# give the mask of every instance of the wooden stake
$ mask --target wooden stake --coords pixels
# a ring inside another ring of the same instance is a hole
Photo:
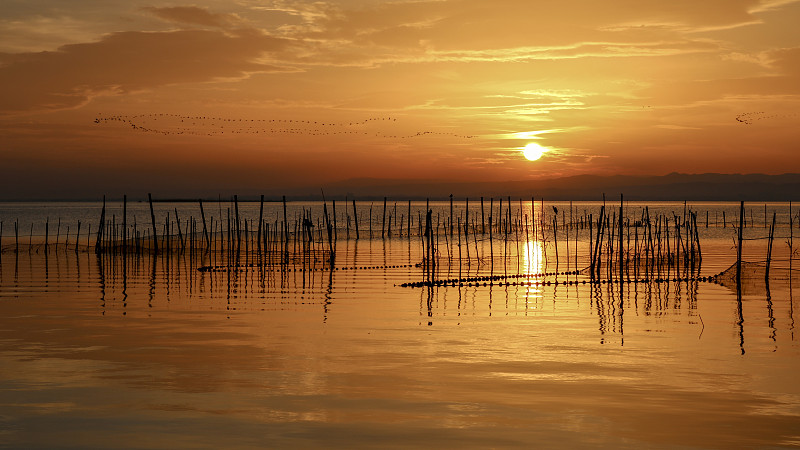
[[[356,240],[359,240],[360,236],[359,235],[359,229],[358,216],[356,206],[356,202],[354,198],[352,201],[354,223],[356,236]]]
[[[336,206],[335,199],[332,199],[332,205],[333,225],[333,237],[335,241],[337,238],[337,223]]]
[[[264,240],[262,235],[263,229],[262,225],[263,221],[264,194],[261,194],[260,199],[259,219],[258,223],[257,246],[259,254],[261,253],[262,249],[262,245]]]
[[[158,254],[158,249],[157,232],[156,223],[151,193],[148,193],[148,198],[150,210],[152,227],[152,236],[153,250],[154,254]]]
[[[412,226],[411,221],[412,223],[411,206],[411,200],[408,200],[408,213],[407,211],[408,216],[407,231],[409,240],[410,242],[411,236],[411,232]]]
[[[451,240],[452,240],[454,231],[453,226],[454,225],[453,218],[453,195],[452,192],[449,196],[450,204],[450,210],[449,227],[449,231]]]
[[[387,201],[387,197],[384,197],[383,206],[383,217],[382,221],[381,238],[383,239],[385,238],[386,224],[386,217]]]
[[[776,212],[773,212],[772,224],[769,230],[768,247],[766,260],[765,275],[765,282],[768,286],[769,280],[769,273],[771,261],[773,243],[775,226],[776,220]]]
[[[485,234],[485,224],[484,205],[484,200],[483,196],[480,197],[481,205],[481,220],[482,234]]]
[[[181,251],[185,250],[185,243],[181,227],[180,220],[178,214],[177,209],[175,206],[174,210],[179,240],[181,247]],[[189,233],[189,229],[187,224],[187,234]]]
[[[623,232],[623,208],[624,206],[623,195],[621,192],[620,197],[620,204],[618,230],[619,235],[617,244],[619,249],[619,281],[621,284],[623,279],[624,257]]]
[[[741,277],[742,255],[743,232],[744,220],[744,215],[745,211],[744,206],[744,201],[740,201],[740,207],[738,236],[737,255],[737,291],[740,292],[741,290]]]
[[[235,221],[236,243],[236,251],[238,255],[241,248],[240,218],[238,204],[238,195],[234,195],[234,201]]]
[[[211,247],[210,234],[207,229],[206,220],[203,206],[202,199],[198,199],[199,204],[201,213],[201,217],[203,222],[203,231],[206,242],[206,252],[210,251]]]
[[[100,223],[98,229],[96,243],[95,248],[95,252],[98,253],[101,251],[101,240],[103,235],[103,231],[105,227],[105,221],[106,201],[105,194],[103,197],[103,205],[101,213]]]

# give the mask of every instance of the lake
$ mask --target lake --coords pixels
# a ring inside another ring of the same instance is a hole
[[[94,252],[102,203],[0,203],[3,226],[0,264],[0,445],[17,448],[152,448],[371,447],[775,448],[800,446],[800,357],[793,286],[797,282],[789,245],[799,221],[787,203],[746,204],[743,260],[753,263],[765,261],[773,212],[776,218],[770,282],[751,276],[740,289],[719,274],[736,263],[739,203],[624,203],[626,258],[641,253],[646,239],[643,217],[663,217],[665,229],[681,224],[665,242],[686,250],[696,230],[703,258],[690,266],[686,254],[647,273],[647,261],[616,278],[614,246],[597,281],[587,272],[597,237],[596,222],[590,237],[588,214],[596,221],[603,202],[532,202],[480,200],[448,202],[367,202],[337,201],[333,241],[328,238],[324,210],[333,223],[333,203],[297,202],[279,203],[226,201],[204,203],[204,220],[196,203],[155,203],[152,218],[148,202],[128,202],[124,214],[129,247],[119,249],[123,211],[120,201],[107,202],[104,252]],[[436,242],[433,278],[426,271],[425,213],[429,209]],[[170,250],[163,236],[156,255],[147,245],[150,229],[170,232]],[[605,212],[617,214],[620,205],[609,201]],[[234,234],[238,209],[240,235]]]

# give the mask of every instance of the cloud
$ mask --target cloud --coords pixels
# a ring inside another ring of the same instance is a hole
[[[442,52],[434,51],[429,53],[428,57],[433,61],[476,62],[513,62],[533,60],[546,60],[569,59],[591,57],[620,57],[665,56],[689,53],[716,51],[718,47],[714,43],[704,42],[679,41],[673,42],[635,43],[609,42],[585,43],[572,46],[558,47],[526,48],[522,47],[490,50],[467,50]]]
[[[97,35],[96,28],[93,23],[67,16],[59,16],[53,17],[39,16],[21,21],[0,20],[0,52],[19,52],[38,51],[46,49],[55,49],[62,45],[73,43],[85,42],[94,39]]]
[[[750,11],[765,3],[754,0],[675,0],[668,2],[657,0],[591,2],[584,0],[566,0],[559,2],[521,2],[514,0],[498,0],[491,2],[480,0],[452,0],[383,3],[370,8],[347,10],[330,9],[313,19],[309,35],[319,38],[347,39],[353,42],[403,47],[418,46],[423,42],[439,50],[507,48],[517,46],[555,46],[608,40],[617,25],[627,28],[625,35],[630,35],[630,29],[636,27],[650,27],[648,31],[675,32],[690,31],[755,22],[758,18]]]
[[[303,24],[285,30],[293,37],[306,41],[305,51],[291,59],[300,65],[371,67],[399,63],[452,62],[514,62],[566,58],[665,56],[681,54],[720,51],[720,43],[696,33],[704,30],[734,27],[759,22],[757,11],[776,7],[775,1],[741,0],[676,0],[669,2],[657,0],[592,2],[584,0],[566,0],[557,3],[521,2],[514,0],[498,0],[488,3],[482,0],[425,0],[406,2],[388,2],[360,8],[347,8],[331,3],[317,3],[304,9],[282,1],[282,10],[293,10],[296,15],[305,12]]]
[[[771,65],[775,67],[785,74],[800,77],[800,47],[795,48],[789,48],[781,49],[770,52],[769,56],[771,60]]]
[[[686,105],[723,99],[729,97],[758,97],[774,99],[781,98],[787,101],[796,101],[796,96],[800,95],[800,48],[789,48],[766,52],[764,58],[770,61],[771,73],[733,78],[729,77],[706,80],[688,80],[656,84],[636,92],[638,96],[660,105]]]
[[[290,42],[253,31],[238,31],[230,34],[219,31],[184,30],[169,32],[121,32],[108,35],[98,42],[66,45],[52,52],[0,54],[0,112],[5,113],[35,110],[47,110],[71,108],[84,104],[94,95],[124,93],[172,84],[204,82],[224,78],[242,78],[251,73],[283,71],[288,69],[254,61],[268,53],[280,51],[288,46]]]
[[[178,7],[143,7],[142,10],[152,14],[165,21],[191,25],[224,28],[239,24],[243,21],[237,14],[226,14],[212,13],[206,9],[194,6],[180,6]]]

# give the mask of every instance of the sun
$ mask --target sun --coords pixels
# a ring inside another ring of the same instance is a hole
[[[538,144],[533,142],[526,145],[522,150],[525,158],[530,161],[535,161],[540,159],[549,149]]]

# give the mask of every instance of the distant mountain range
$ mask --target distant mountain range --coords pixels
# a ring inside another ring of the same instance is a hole
[[[599,200],[605,193],[607,198],[618,198],[621,192],[627,200],[686,200],[693,201],[712,200],[779,201],[800,200],[800,174],[792,173],[777,175],[753,174],[690,174],[673,173],[663,176],[633,176],[625,175],[605,176],[587,175],[526,181],[490,182],[450,182],[430,180],[393,180],[364,178],[347,180],[307,189],[296,189],[280,194],[295,199],[320,199],[320,188],[324,189],[326,197],[339,199],[345,197],[363,199],[381,199],[385,196],[397,199],[447,199],[451,193],[456,199],[466,198],[510,196],[514,198],[528,198],[533,196],[553,200]]]
[[[257,200],[262,193],[266,200],[275,201],[285,195],[289,200],[321,200],[323,191],[327,199],[341,200],[346,197],[361,200],[382,200],[384,196],[396,200],[447,200],[451,194],[457,199],[512,197],[516,199],[576,200],[601,200],[604,193],[607,199],[619,199],[620,193],[627,200],[674,201],[800,201],[800,173],[790,173],[779,175],[751,174],[690,174],[672,173],[664,176],[637,176],[623,175],[607,176],[587,175],[523,181],[489,182],[359,178],[302,187],[271,187],[238,189],[232,186],[204,187],[201,192],[189,187],[152,189],[154,201],[166,201],[229,198],[236,193],[241,201]],[[124,192],[132,202],[146,200],[149,189],[145,187],[141,190],[94,192],[63,192],[60,198],[41,193],[27,192],[20,197],[11,191],[0,193],[0,200],[9,201],[44,200],[98,200],[105,194],[111,199],[121,199]]]

